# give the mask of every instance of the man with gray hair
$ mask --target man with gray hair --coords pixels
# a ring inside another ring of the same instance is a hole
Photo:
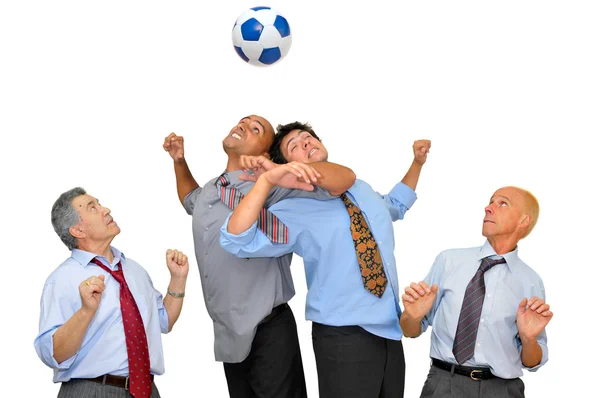
[[[147,398],[161,397],[153,381],[155,375],[164,374],[164,368],[161,335],[170,331],[180,315],[189,267],[187,256],[176,250],[167,249],[166,260],[171,278],[165,298],[155,289],[147,272],[138,264],[110,244],[121,231],[111,215],[111,211],[80,187],[64,192],[53,205],[51,217],[54,230],[72,253],[47,279],[42,293],[39,332],[34,342],[38,356],[45,364],[54,369],[54,382],[62,382],[58,397],[94,397],[101,396]]]

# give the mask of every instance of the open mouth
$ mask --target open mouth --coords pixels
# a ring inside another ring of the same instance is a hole
[[[318,150],[317,148],[313,148],[309,153],[308,158],[312,158],[310,157]]]
[[[239,140],[241,140],[241,136],[239,134],[235,133],[234,132],[231,136],[236,139]]]

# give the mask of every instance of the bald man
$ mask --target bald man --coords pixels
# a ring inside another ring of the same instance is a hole
[[[417,337],[432,326],[430,355],[432,364],[420,397],[524,397],[523,370],[536,371],[548,361],[548,352],[545,328],[553,315],[545,301],[544,285],[539,275],[519,258],[517,244],[533,230],[539,216],[539,203],[529,191],[515,187],[503,187],[494,193],[485,209],[482,233],[487,240],[481,247],[445,250],[438,255],[425,280],[406,287],[402,300],[405,309],[401,317],[401,326],[405,337]]]

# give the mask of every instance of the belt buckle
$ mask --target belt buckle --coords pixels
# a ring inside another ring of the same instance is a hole
[[[129,390],[129,376],[127,376],[125,382],[125,387],[124,387],[126,391]]]
[[[481,370],[473,370],[470,372],[470,376],[472,380],[478,381],[483,379],[483,373],[485,373]],[[475,374],[477,372],[481,374],[479,377]]]

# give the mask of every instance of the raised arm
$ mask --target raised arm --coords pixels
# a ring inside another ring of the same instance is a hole
[[[63,325],[58,328],[53,336],[53,356],[57,363],[60,364],[75,355],[79,350],[88,327],[94,317],[100,303],[102,292],[105,290],[104,275],[91,277],[80,283],[79,289],[82,305]]]
[[[356,179],[356,175],[350,168],[337,164],[329,162],[317,162],[309,164],[320,174],[312,183],[327,191],[333,196],[338,196],[349,189],[354,183]],[[278,166],[278,165],[272,162],[264,156],[241,156],[241,165],[243,169],[253,171],[255,175],[245,175],[241,178],[247,180],[256,182],[262,174]]]
[[[166,137],[163,146],[164,150],[168,152],[174,161],[174,168],[176,177],[177,191],[179,199],[182,205],[184,204],[184,197],[199,186],[195,180],[190,170],[184,157],[184,140],[182,136],[178,136],[174,133],[172,133]]]
[[[282,165],[278,165],[260,175],[255,184],[248,194],[242,199],[233,212],[230,218],[227,228],[227,232],[233,234],[239,234],[250,228],[254,222],[258,220],[259,214],[264,205],[270,191],[276,185],[284,188],[301,189],[311,191],[314,189],[311,183],[315,183],[322,175],[309,165],[295,162]]]
[[[414,191],[416,191],[417,184],[419,179],[422,168],[427,159],[427,155],[431,147],[431,141],[429,140],[422,139],[414,142],[413,147],[414,158],[412,163],[401,182],[410,187]]]
[[[354,183],[356,179],[355,173],[349,168],[335,163],[327,162],[317,162],[309,164],[321,174],[321,177],[317,179],[315,184],[328,191],[332,196],[338,196],[347,191]]]
[[[178,319],[182,309],[188,272],[189,272],[189,265],[187,256],[183,253],[177,250],[168,249],[166,253],[166,261],[171,277],[167,292],[164,296],[163,303],[168,315],[168,331],[171,331],[174,325]]]

